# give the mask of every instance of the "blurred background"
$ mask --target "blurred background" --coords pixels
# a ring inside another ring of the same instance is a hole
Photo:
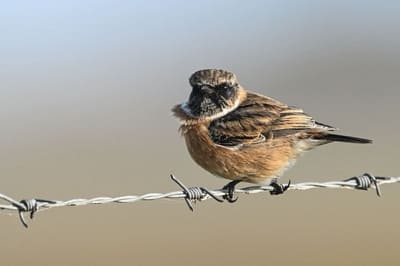
[[[175,191],[179,188],[169,180],[169,173],[175,173],[185,184],[219,188],[226,183],[203,170],[191,160],[177,131],[179,124],[171,115],[170,107],[185,100],[191,91],[187,79],[193,71],[204,68],[221,68],[234,71],[244,87],[302,108],[320,121],[341,128],[343,133],[374,139],[373,145],[330,144],[305,155],[281,182],[292,182],[339,180],[366,172],[378,175],[400,175],[398,164],[399,149],[400,45],[400,1],[95,1],[88,1],[10,1],[2,3],[0,9],[0,120],[1,124],[0,153],[1,193],[20,199],[32,197],[63,200],[101,196],[135,195],[151,192]],[[63,208],[40,212],[27,230],[21,226],[15,214],[0,214],[1,265],[182,265],[188,262],[192,265],[398,265],[400,185],[382,186],[383,198],[377,198],[375,192],[317,189],[305,192],[290,192],[282,196],[272,197],[267,193],[248,196],[242,195],[236,204],[219,204],[210,200],[197,204],[194,214],[188,210],[183,200],[171,200]]]

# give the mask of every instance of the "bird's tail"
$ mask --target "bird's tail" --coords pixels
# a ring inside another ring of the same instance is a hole
[[[339,142],[356,143],[361,144],[372,143],[372,140],[368,139],[355,137],[342,135],[327,133],[329,134],[326,134],[314,136],[314,139],[325,140],[331,142]]]

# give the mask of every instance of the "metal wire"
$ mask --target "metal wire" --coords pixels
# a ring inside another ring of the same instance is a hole
[[[14,211],[18,212],[21,223],[26,227],[28,227],[23,214],[29,211],[31,220],[37,211],[59,207],[78,206],[93,204],[126,203],[130,203],[143,200],[148,200],[171,199],[184,198],[189,209],[193,211],[192,202],[207,200],[211,198],[219,202],[223,202],[223,200],[217,197],[223,197],[228,192],[222,189],[212,190],[202,187],[187,187],[178,179],[171,174],[171,179],[183,190],[165,193],[149,193],[137,196],[133,195],[114,197],[97,197],[89,199],[74,199],[63,201],[59,200],[33,199],[18,201],[6,195],[0,193],[0,198],[10,204],[6,205],[0,205],[0,211]],[[366,190],[371,187],[375,188],[377,195],[380,196],[381,194],[379,186],[383,184],[390,184],[400,182],[400,177],[385,177],[375,176],[366,173],[364,175],[352,177],[342,181],[318,182],[307,182],[294,184],[290,184],[287,190],[307,190],[317,188],[341,188]],[[254,194],[264,192],[273,192],[277,187],[268,185],[266,186],[252,186],[236,189],[234,193]]]

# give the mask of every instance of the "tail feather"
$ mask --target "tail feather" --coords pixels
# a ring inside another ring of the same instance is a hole
[[[328,133],[323,135],[315,136],[314,139],[318,139],[323,140],[340,142],[355,143],[364,144],[368,143],[372,143],[372,140],[368,139],[355,137],[342,135]]]

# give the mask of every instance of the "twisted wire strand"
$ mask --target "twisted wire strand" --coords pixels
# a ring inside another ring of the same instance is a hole
[[[226,195],[227,191],[221,189],[213,190],[209,190],[203,187],[186,187],[181,181],[171,174],[171,179],[181,187],[183,191],[176,191],[164,193],[149,193],[141,195],[131,195],[115,197],[98,197],[87,199],[83,198],[67,200],[66,201],[58,200],[34,199],[18,201],[6,195],[0,193],[0,199],[10,203],[6,205],[0,205],[0,211],[17,211],[22,224],[26,227],[28,227],[23,215],[24,212],[30,212],[30,218],[33,218],[34,213],[41,210],[60,207],[75,206],[80,206],[92,204],[127,203],[131,203],[144,200],[175,199],[184,198],[190,210],[193,210],[192,202],[213,199],[219,202],[224,201],[218,198]],[[378,196],[382,195],[378,186],[385,184],[400,183],[400,177],[383,177],[373,176],[369,174],[363,174],[365,175],[353,177],[342,181],[314,182],[306,182],[289,185],[288,190],[306,190],[318,188],[351,189],[357,189],[366,190],[371,187],[375,189]],[[250,194],[265,192],[272,192],[275,188],[267,184],[266,186],[251,186],[235,189],[235,193]]]

